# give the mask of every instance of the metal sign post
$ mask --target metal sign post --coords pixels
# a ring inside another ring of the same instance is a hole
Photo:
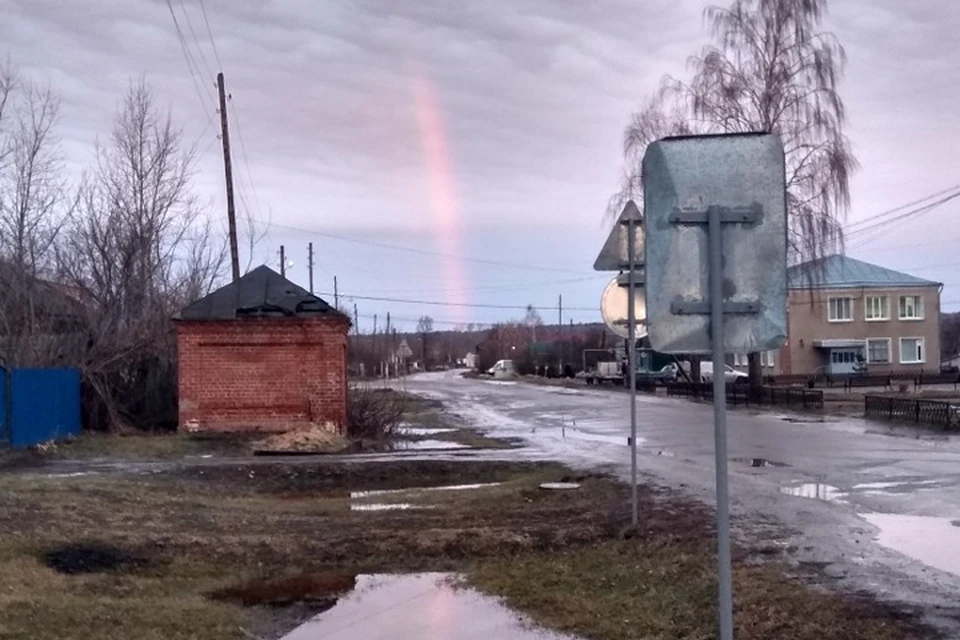
[[[720,640],[733,640],[733,610],[726,424],[726,354],[769,350],[783,346],[786,336],[786,208],[784,153],[779,139],[769,133],[667,138],[649,145],[643,161],[646,224],[645,273],[648,330],[653,349],[667,353],[712,354],[717,515]]]
[[[637,452],[636,394],[636,351],[637,337],[636,296],[638,261],[638,245],[643,252],[643,241],[642,226],[639,230],[637,226],[642,224],[643,218],[636,204],[632,200],[627,202],[618,220],[595,262],[594,269],[600,271],[618,271],[627,270],[627,315],[627,339],[628,347],[627,364],[629,369],[630,401],[631,495],[631,525],[636,527],[638,523]]]
[[[628,358],[630,393],[631,473],[631,523],[634,528],[638,523],[637,457],[636,393],[636,328],[635,305],[635,261],[636,220],[631,216],[627,222],[628,234],[627,238],[628,252]]]

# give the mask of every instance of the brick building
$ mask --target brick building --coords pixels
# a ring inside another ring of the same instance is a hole
[[[347,336],[351,321],[321,299],[289,281],[266,266],[262,266],[188,306],[176,317],[178,345],[179,425],[182,430],[285,430],[307,423],[331,423],[343,430],[347,420]]]

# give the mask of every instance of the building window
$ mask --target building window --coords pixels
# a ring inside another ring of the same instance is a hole
[[[766,351],[761,353],[761,366],[769,367],[771,368],[775,366],[774,355],[776,351]]]
[[[891,350],[891,338],[879,338],[877,339],[867,339],[867,362],[870,364],[885,364],[891,362],[890,350]]]
[[[900,362],[904,364],[916,364],[925,362],[925,347],[923,338],[900,338]]]
[[[849,322],[853,320],[853,299],[848,297],[831,297],[828,301],[829,311],[828,320],[831,322]]]
[[[899,301],[899,318],[902,320],[921,320],[924,318],[923,301],[922,296],[916,295],[911,296],[900,296]]]
[[[734,367],[744,367],[748,366],[748,358],[747,354],[742,354],[738,353],[734,355]]]
[[[889,311],[889,296],[865,296],[865,319],[868,321],[878,321],[889,320],[890,316]]]

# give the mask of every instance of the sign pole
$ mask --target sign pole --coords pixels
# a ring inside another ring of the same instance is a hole
[[[628,309],[628,358],[630,393],[631,473],[631,498],[632,502],[631,521],[633,527],[637,527],[638,521],[637,464],[636,384],[636,329],[635,296],[635,275],[636,259],[635,252],[636,222],[632,216],[628,222]]]
[[[710,317],[712,332],[713,397],[715,429],[715,459],[717,515],[720,640],[733,640],[732,568],[731,564],[727,453],[724,309],[723,300],[723,271],[721,233],[721,207],[709,206],[708,211],[709,276],[710,296]]]

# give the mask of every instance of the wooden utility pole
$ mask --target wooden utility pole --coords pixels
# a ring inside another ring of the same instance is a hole
[[[558,298],[558,331],[560,339],[560,351],[558,371],[558,377],[563,377],[563,365],[565,346],[563,338],[563,317],[562,294],[560,294]]]
[[[221,71],[217,76],[221,125],[221,137],[223,150],[226,190],[228,223],[231,259],[233,281],[237,281],[240,277],[237,231],[232,174],[232,165],[230,151],[224,75]]]
[[[308,245],[308,258],[309,280],[309,291],[312,295],[314,292],[314,268],[313,249],[313,245],[311,241]]]
[[[358,304],[354,303],[354,322],[356,331],[356,335],[359,336],[360,334],[360,329],[358,311],[357,305]]]
[[[334,279],[334,292],[335,304],[335,308],[339,310],[339,305],[338,282],[337,277],[335,274]]]
[[[280,245],[280,270],[281,276],[285,277],[285,272],[286,268],[285,251],[284,245]]]

